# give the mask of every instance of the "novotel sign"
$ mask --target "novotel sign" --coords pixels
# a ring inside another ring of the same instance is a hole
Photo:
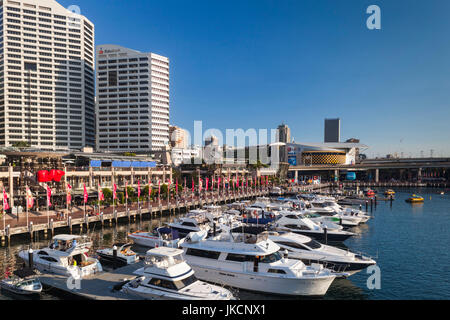
[[[120,52],[120,49],[106,49],[104,51],[101,47],[99,50],[99,54],[109,53]]]

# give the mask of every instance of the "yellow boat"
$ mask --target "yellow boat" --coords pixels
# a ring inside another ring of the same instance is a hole
[[[386,196],[395,195],[395,191],[391,189],[389,189],[385,191],[385,194]]]
[[[405,200],[406,202],[411,203],[417,203],[424,202],[424,198],[416,195],[414,194],[415,195],[411,195],[413,196]]]

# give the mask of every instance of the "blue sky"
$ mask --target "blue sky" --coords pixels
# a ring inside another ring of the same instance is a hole
[[[192,130],[194,120],[202,120],[204,128],[268,128],[274,128],[282,122],[288,124],[296,141],[309,142],[323,142],[323,120],[327,117],[340,117],[342,122],[341,139],[355,137],[371,147],[366,153],[370,156],[383,156],[388,153],[403,152],[404,156],[419,156],[422,149],[427,156],[433,148],[435,156],[450,156],[450,36],[450,1],[391,0],[387,1],[344,0],[325,1],[249,0],[232,1],[198,0],[192,1],[158,0],[58,0],[65,7],[74,4],[80,6],[82,14],[88,17],[96,26],[96,44],[117,44],[143,51],[149,51],[168,56],[171,61],[171,123]],[[366,26],[366,9],[371,3],[381,7],[381,30],[368,30]]]

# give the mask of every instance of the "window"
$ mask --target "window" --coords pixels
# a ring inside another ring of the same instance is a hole
[[[166,280],[162,279],[152,278],[149,282],[149,284],[155,286],[164,288],[172,290],[177,290],[177,289],[174,283],[171,281]]]
[[[269,269],[268,272],[269,273],[285,274],[287,273],[283,270],[277,269]]]
[[[40,257],[41,259],[51,262],[57,262],[57,260],[51,257]],[[41,143],[44,144],[46,143]]]
[[[248,261],[254,261],[254,256],[245,255],[235,254],[231,254],[231,253],[227,255],[226,260],[231,261],[243,262]]]
[[[279,252],[275,252],[275,253],[265,256],[260,259],[260,263],[272,263],[281,260],[282,258],[281,254]]]
[[[306,246],[310,248],[315,249],[321,248],[321,244],[318,242],[314,240],[311,241],[307,243],[305,243],[305,247]]]
[[[286,228],[294,229],[299,230],[311,230],[308,226],[302,225],[300,226],[294,225],[288,224],[290,225],[285,225]]]
[[[196,256],[199,257],[211,259],[218,259],[220,255],[220,252],[211,251],[203,250],[188,248],[187,252],[186,250],[186,255]]]
[[[186,226],[195,227],[196,225],[194,223],[190,222],[183,222],[182,225]]]
[[[302,249],[304,250],[305,248],[301,245],[297,243],[291,242],[277,241],[275,242],[281,246],[285,247],[286,246],[291,248]]]

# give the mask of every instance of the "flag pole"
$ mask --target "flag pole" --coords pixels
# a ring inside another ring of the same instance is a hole
[[[47,183],[47,214],[48,226],[49,228],[49,201],[48,188],[49,188]]]
[[[27,228],[29,224],[28,222],[29,220],[28,213],[28,185],[26,185],[26,214]]]

